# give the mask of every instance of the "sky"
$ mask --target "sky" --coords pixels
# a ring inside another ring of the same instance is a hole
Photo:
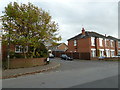
[[[2,13],[3,10],[4,12],[4,7],[7,6],[8,3],[16,1],[17,2],[20,4],[21,3],[25,3],[26,5],[29,1],[30,2],[36,6],[37,6],[48,12],[49,12],[52,17],[52,20],[59,24],[59,35],[61,35],[62,39],[60,42],[63,43],[61,42],[67,43],[67,39],[68,39],[80,33],[81,33],[81,28],[84,27],[86,31],[93,31],[104,35],[106,34],[107,36],[110,35],[115,37],[118,38],[118,0],[0,0],[0,15],[4,15]]]

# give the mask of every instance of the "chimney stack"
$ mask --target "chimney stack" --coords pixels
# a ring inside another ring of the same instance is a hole
[[[106,33],[105,36],[106,38]]]
[[[82,28],[82,35],[85,35],[85,30],[86,29]]]

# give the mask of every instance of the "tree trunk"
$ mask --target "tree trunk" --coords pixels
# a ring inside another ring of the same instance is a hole
[[[26,59],[27,58],[25,50],[25,45],[23,48],[24,58]]]
[[[34,48],[32,55],[31,59],[32,58],[35,56],[35,52],[36,48]]]

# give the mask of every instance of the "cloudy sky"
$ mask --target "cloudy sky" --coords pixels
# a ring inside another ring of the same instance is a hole
[[[59,33],[62,37],[62,41],[60,42],[63,42],[68,43],[65,41],[70,38],[80,33],[81,33],[81,28],[84,27],[86,31],[92,31],[97,32],[104,35],[105,34],[110,35],[116,37],[118,37],[118,0],[103,0],[105,1],[97,0],[77,0],[41,0],[0,0],[0,13],[2,16],[2,13],[1,12],[4,11],[4,8],[8,3],[16,1],[17,2],[20,4],[21,3],[25,3],[26,5],[29,1],[30,2],[39,7],[44,9],[44,10],[49,12],[52,17],[52,20],[56,21],[59,25]]]

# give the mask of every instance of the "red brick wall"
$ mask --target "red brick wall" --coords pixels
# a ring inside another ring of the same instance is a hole
[[[68,48],[67,52],[73,51],[73,53],[76,49],[76,47],[74,45],[74,40],[70,40],[69,42],[68,40]]]
[[[10,62],[10,68],[13,69],[14,67],[14,69],[18,68],[22,68],[31,67],[45,65],[46,64],[45,59],[47,58],[31,58],[27,59],[11,59]]]
[[[68,48],[67,52],[72,52],[70,51],[75,52],[75,51],[78,52],[90,52],[90,40],[91,42],[90,38],[82,38],[84,39],[75,40],[77,41],[77,45],[75,47],[74,44],[74,40],[72,40],[68,41]]]
[[[62,50],[66,50],[68,47],[64,44],[60,45],[57,49]]]
[[[7,57],[7,44],[3,44],[2,42],[2,60],[5,60]],[[10,46],[10,51],[14,51],[13,52],[15,51],[15,47],[12,43]]]
[[[118,55],[118,41],[116,41],[115,44],[115,55]]]
[[[2,60],[6,60],[5,59],[7,56],[7,46],[2,43],[2,47],[1,45],[2,49]]]
[[[90,49],[91,45],[91,38],[82,38],[84,39],[79,39],[78,41],[78,45],[77,43],[78,47],[77,51],[80,52],[91,52],[91,47]]]

